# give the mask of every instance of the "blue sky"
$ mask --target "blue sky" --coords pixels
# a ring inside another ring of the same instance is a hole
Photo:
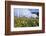
[[[39,12],[39,9],[35,9],[23,8],[14,8],[14,16],[20,17],[18,16],[23,17],[21,16],[31,17],[33,11],[34,12],[36,13]]]

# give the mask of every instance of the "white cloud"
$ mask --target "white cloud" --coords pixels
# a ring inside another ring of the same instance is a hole
[[[36,18],[38,16],[36,14],[32,14],[31,11],[30,12],[27,8],[21,9],[23,8],[19,9],[21,8],[16,8],[15,11],[15,16],[20,17],[24,17],[24,16],[28,18],[32,18],[30,17]]]

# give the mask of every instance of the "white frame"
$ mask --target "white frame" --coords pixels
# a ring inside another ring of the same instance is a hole
[[[40,6],[24,6],[20,5],[22,6],[18,5],[11,5],[11,32],[16,31],[24,31],[35,30],[42,30],[42,7]],[[39,9],[39,27],[19,27],[15,28],[14,25],[14,11],[13,13],[14,9],[13,11],[14,8],[31,8],[36,9],[34,8]]]

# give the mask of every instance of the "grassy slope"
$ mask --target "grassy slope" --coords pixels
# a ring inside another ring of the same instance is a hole
[[[39,26],[39,20],[38,19],[30,18],[22,17],[20,18],[14,17],[14,26],[17,27],[30,27]]]

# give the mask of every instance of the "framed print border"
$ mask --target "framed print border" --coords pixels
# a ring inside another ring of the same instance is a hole
[[[44,33],[45,31],[45,4],[43,3],[29,2],[25,2],[15,1],[5,1],[5,35],[13,35],[17,34],[15,35],[20,34],[27,34],[40,33]],[[26,6],[24,5],[29,6],[41,6],[42,8],[42,30],[34,30],[30,31],[32,30],[26,31],[17,31],[13,32],[15,31],[12,32],[10,31],[11,27],[10,28],[11,24],[10,21],[11,23],[11,13],[10,9],[11,11],[10,6],[12,5],[20,5],[24,6],[22,5]]]

